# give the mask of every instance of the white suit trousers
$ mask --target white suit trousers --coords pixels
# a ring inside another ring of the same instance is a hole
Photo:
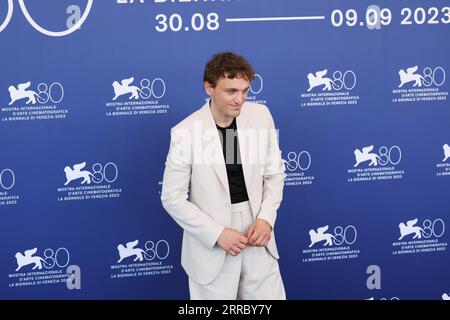
[[[255,247],[247,246],[239,255],[235,256],[227,255],[222,269],[218,276],[213,282],[206,285],[201,285],[189,278],[190,299],[194,300],[285,300],[286,298],[284,287],[279,269],[278,261],[271,255],[265,247]],[[232,228],[246,235],[250,226],[254,221],[250,206],[248,201],[232,205]]]

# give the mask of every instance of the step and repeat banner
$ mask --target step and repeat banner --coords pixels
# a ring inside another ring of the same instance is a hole
[[[171,127],[204,104],[206,97],[202,81],[204,64],[215,53],[228,50],[243,54],[257,70],[247,100],[268,105],[275,119],[287,175],[284,196],[275,227],[280,254],[280,267],[289,299],[450,299],[450,256],[449,251],[450,191],[450,1],[216,0],[0,0],[0,139],[0,299],[188,299],[188,280],[180,265],[181,230],[161,206],[161,183]]]

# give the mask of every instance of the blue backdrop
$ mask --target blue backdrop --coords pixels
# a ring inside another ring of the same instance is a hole
[[[0,298],[125,299],[188,299],[187,279],[180,265],[181,230],[160,205],[160,190],[171,127],[204,104],[206,96],[202,87],[203,65],[215,52],[232,50],[246,56],[257,72],[248,100],[267,104],[279,129],[280,146],[287,170],[286,187],[276,226],[281,268],[288,299],[450,299],[450,266],[447,225],[450,217],[450,135],[448,94],[450,1],[215,0],[204,1],[58,0],[0,0],[0,135],[3,141],[0,153]]]

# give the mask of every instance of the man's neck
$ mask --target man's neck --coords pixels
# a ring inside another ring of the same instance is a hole
[[[225,128],[229,127],[235,118],[233,117],[228,117],[218,112],[214,103],[211,98],[209,103],[210,109],[214,120],[217,126],[218,125],[220,127]]]

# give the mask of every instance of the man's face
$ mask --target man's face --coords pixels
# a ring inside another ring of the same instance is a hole
[[[212,101],[211,108],[212,106],[222,119],[231,119],[237,117],[240,113],[242,107],[247,98],[248,91],[251,83],[243,78],[236,78],[230,79],[226,77],[221,77],[217,82],[216,86],[212,87],[208,82],[205,82],[205,89],[207,94],[211,97]]]

